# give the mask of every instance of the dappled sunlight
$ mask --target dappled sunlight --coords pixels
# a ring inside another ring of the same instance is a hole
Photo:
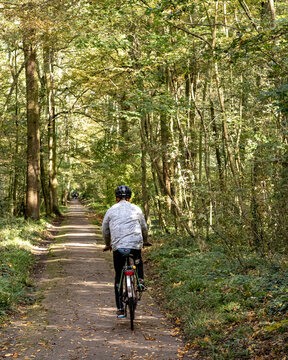
[[[96,244],[95,242],[95,246],[97,249],[101,249],[102,251],[104,244],[104,242],[101,243],[97,242]]]
[[[102,359],[150,359],[175,360],[179,345],[171,337],[169,328],[164,324],[160,314],[152,310],[154,305],[148,293],[144,293],[142,298],[137,307],[135,321],[135,331],[131,333],[129,316],[125,319],[118,319],[116,315],[114,288],[114,278],[110,263],[104,259],[112,259],[112,254],[101,252],[104,244],[98,227],[94,227],[84,215],[82,205],[73,205],[68,214],[68,223],[60,228],[61,233],[56,236],[56,242],[51,246],[50,255],[46,259],[47,277],[42,279],[42,292],[44,296],[41,306],[44,315],[41,319],[29,321],[25,317],[15,325],[26,339],[19,341],[19,349],[11,354],[23,359],[52,360],[85,359],[89,360]],[[21,343],[26,343],[30,345],[25,347]]]
[[[91,243],[73,243],[69,242],[71,243],[66,243],[62,244],[65,246],[78,247],[83,247],[92,248],[90,247],[94,248],[95,246],[95,244]]]
[[[77,242],[73,243],[74,242],[64,242],[62,243],[53,245],[53,250],[58,251],[62,251],[60,250],[66,249],[66,250],[71,247],[72,248],[80,248],[84,251],[87,251],[95,249],[96,251],[96,243],[92,242],[89,243],[85,242],[81,243]]]
[[[113,288],[114,290],[114,284],[110,283],[112,282],[108,282],[90,281],[83,281],[79,282],[72,282],[71,285],[82,286],[84,285],[85,287],[90,286],[96,289],[104,289],[108,288],[111,289]]]
[[[78,226],[76,225],[65,225],[60,227],[62,228],[60,229],[70,230],[70,229],[74,230],[72,229],[78,229],[79,231],[79,224]],[[91,229],[93,229],[95,232],[95,226],[91,225],[90,226],[88,225],[84,228],[86,229],[81,229],[81,231],[87,231]]]
[[[75,215],[78,215],[78,217],[76,221],[75,222],[75,223],[79,222],[79,220],[83,219],[87,219],[87,217],[84,213],[78,212],[74,212],[76,213],[69,213],[64,216],[67,216],[67,218],[74,218]]]
[[[78,232],[80,233],[69,233],[63,234],[56,236],[56,238],[60,238],[73,237],[86,237],[84,236],[91,237],[95,237],[95,233],[86,233],[80,232],[82,233]]]

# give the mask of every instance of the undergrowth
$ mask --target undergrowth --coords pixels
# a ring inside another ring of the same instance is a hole
[[[150,284],[152,288],[157,289],[157,296],[162,298],[161,302],[170,316],[183,331],[192,348],[197,349],[208,359],[286,359],[288,338],[288,321],[287,317],[288,305],[288,286],[287,267],[284,262],[279,267],[279,262],[270,261],[253,253],[243,254],[242,265],[234,259],[228,258],[224,248],[220,246],[212,246],[204,252],[184,239],[178,240],[174,238],[156,244],[146,252],[146,259],[150,265]]]
[[[27,287],[31,286],[30,272],[35,261],[33,253],[33,248],[41,243],[47,236],[46,228],[48,224],[45,220],[35,221],[27,221],[21,218],[6,217],[8,218],[0,218],[0,321],[8,311],[13,309],[18,302],[25,301],[26,291]]]
[[[96,202],[92,199],[88,200],[82,200],[82,201],[91,211],[91,212],[89,216],[92,223],[92,224],[96,225],[101,226],[104,216],[109,207],[108,208],[105,204],[98,202],[100,201]]]

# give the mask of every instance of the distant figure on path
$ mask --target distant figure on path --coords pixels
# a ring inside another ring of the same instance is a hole
[[[73,192],[72,194],[72,198],[75,199],[77,199],[79,197],[79,193],[77,192]]]

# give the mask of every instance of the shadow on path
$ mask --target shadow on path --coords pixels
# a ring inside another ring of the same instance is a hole
[[[86,359],[90,360],[115,359],[161,359],[165,360],[186,359],[196,358],[185,352],[183,341],[174,336],[170,324],[166,321],[149,295],[145,293],[137,308],[136,315],[135,331],[131,333],[129,319],[118,320],[115,314],[113,278],[115,273],[111,268],[111,263],[105,260],[102,250],[103,245],[100,228],[90,224],[85,208],[75,199],[70,204],[65,223],[61,227],[46,261],[46,271],[40,282],[40,294],[43,300],[40,304],[31,308],[27,314],[22,314],[21,318],[11,324],[10,330],[11,334],[10,341],[3,345],[0,354],[0,359],[19,358],[24,360],[41,359],[58,360],[62,359],[69,360]]]

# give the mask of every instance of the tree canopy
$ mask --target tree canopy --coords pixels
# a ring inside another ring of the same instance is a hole
[[[288,31],[287,5],[285,0],[216,0],[128,0],[52,0],[0,1],[1,22],[0,43],[1,58],[0,115],[1,140],[0,145],[0,216],[8,214],[37,218],[42,214],[59,214],[59,202],[65,203],[74,189],[84,198],[108,206],[113,203],[115,186],[124,183],[132,188],[134,201],[141,205],[152,231],[188,233],[192,240],[203,244],[208,241],[222,242],[233,253],[244,247],[266,253],[272,251],[287,251],[287,215],[288,163],[287,138],[288,88],[287,75]]]

